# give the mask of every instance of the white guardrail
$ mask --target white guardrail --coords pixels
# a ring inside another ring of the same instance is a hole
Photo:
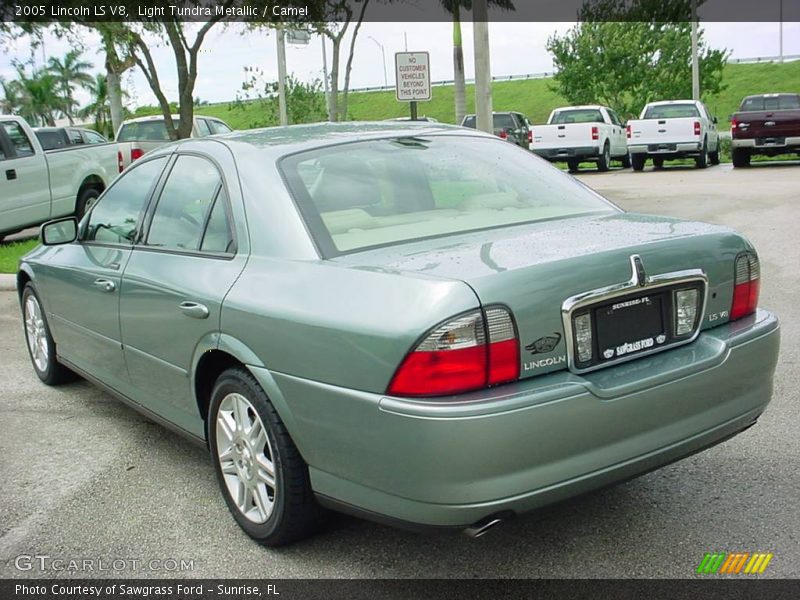
[[[533,79],[539,79],[551,77],[555,74],[556,70],[543,72],[509,75],[493,76],[491,81],[495,82]],[[727,63],[738,64],[749,64],[767,62],[777,62],[781,60],[781,56],[768,56],[766,57],[760,57],[738,58],[728,59]],[[366,92],[389,91],[395,90],[395,85],[389,85],[387,86],[376,86],[356,88],[350,89],[350,92]],[[431,81],[431,86],[440,86],[451,85],[455,82],[451,79],[449,80]],[[783,55],[783,61],[786,62],[800,60],[800,54],[795,55]],[[474,78],[466,79],[466,84],[474,84]]]

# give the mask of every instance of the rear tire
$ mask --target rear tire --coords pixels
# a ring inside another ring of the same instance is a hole
[[[749,150],[745,148],[732,148],[732,163],[735,168],[749,167],[751,159],[751,154]]]
[[[27,283],[23,289],[22,302],[23,321],[26,344],[34,371],[41,381],[48,385],[55,386],[75,379],[76,377],[74,373],[58,362],[55,343],[52,337],[42,304],[31,283]]]
[[[90,187],[83,190],[80,194],[76,203],[75,216],[79,220],[90,210],[96,201],[100,194],[100,191],[96,188]]]
[[[603,150],[597,162],[597,167],[599,171],[604,172],[609,171],[611,159],[610,154],[610,148],[608,142],[606,142],[603,148]]]
[[[702,148],[699,156],[695,158],[696,168],[703,169],[707,168],[709,161],[709,155],[707,147],[707,141],[704,140]]]
[[[645,165],[646,159],[646,154],[631,154],[630,157],[632,167],[634,171],[643,171]]]
[[[224,371],[219,377],[212,393],[208,419],[208,437],[212,459],[220,488],[230,511],[241,528],[258,543],[270,546],[285,545],[308,536],[318,528],[321,512],[314,498],[307,467],[273,405],[252,374],[244,368],[234,368]]]
[[[569,159],[567,162],[569,172],[572,173],[578,172],[579,168],[579,161],[576,159]]]

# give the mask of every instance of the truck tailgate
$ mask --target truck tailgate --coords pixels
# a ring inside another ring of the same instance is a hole
[[[696,123],[699,119],[687,117],[687,118],[653,119],[631,120],[628,124],[630,128],[629,144],[669,144],[691,142],[698,140],[694,132]]]
[[[740,112],[733,115],[733,138],[740,139],[791,137],[800,137],[800,109],[785,110]]]

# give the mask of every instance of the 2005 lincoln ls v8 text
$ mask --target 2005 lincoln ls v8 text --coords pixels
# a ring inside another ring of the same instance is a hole
[[[208,445],[223,496],[239,525],[259,543],[287,544],[313,532],[326,507],[400,525],[463,529],[475,535],[515,514],[639,475],[723,441],[754,424],[770,400],[779,344],[779,325],[776,316],[758,307],[760,264],[752,244],[730,229],[699,223],[626,213],[526,150],[477,131],[428,123],[349,123],[255,130],[175,143],[149,153],[121,174],[80,222],[68,217],[42,226],[42,245],[22,259],[18,282],[27,342],[36,374],[49,385],[79,373],[164,424]]]

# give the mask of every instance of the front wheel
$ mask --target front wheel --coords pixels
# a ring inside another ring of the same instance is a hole
[[[664,164],[664,159],[662,158],[654,158],[653,160],[653,164],[655,169],[662,169]]]
[[[609,170],[611,161],[609,144],[607,142],[604,146],[602,153],[598,159],[597,166],[598,170],[604,172]]]
[[[578,171],[579,169],[579,160],[575,159],[569,159],[567,162],[569,172],[574,173]]]
[[[710,165],[719,165],[720,163],[720,157],[718,149],[717,151],[711,152],[709,154]]]
[[[630,155],[627,153],[622,156],[621,161],[622,166],[625,170],[626,169],[631,167],[631,160]]]
[[[699,155],[695,160],[697,168],[704,169],[708,167],[709,161],[709,155],[707,147],[707,142],[704,141],[702,148]]]
[[[643,171],[645,165],[646,159],[646,154],[630,154],[631,164],[634,171]]]
[[[291,543],[309,535],[316,529],[320,510],[314,499],[307,467],[275,409],[254,377],[242,367],[225,371],[218,379],[212,394],[208,420],[208,433],[212,458],[220,487],[229,509],[242,529],[256,541],[264,545],[277,546]]]
[[[22,304],[25,338],[34,371],[41,381],[49,385],[58,385],[74,378],[74,374],[57,361],[56,348],[41,302],[32,285],[28,282],[23,289]]]

